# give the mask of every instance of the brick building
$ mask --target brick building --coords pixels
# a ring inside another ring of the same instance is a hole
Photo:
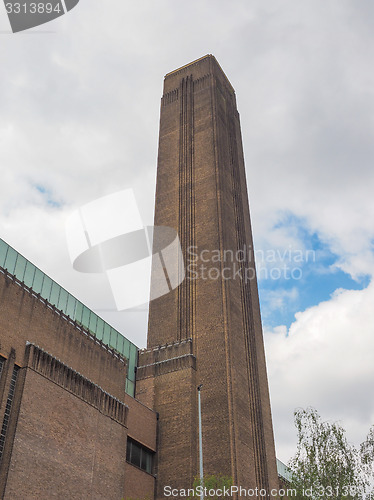
[[[161,109],[155,225],[171,227],[178,232],[187,271],[185,281],[176,289],[150,303],[148,348],[141,351],[118,332],[0,239],[0,497],[7,499],[79,499],[164,498],[164,486],[189,489],[198,470],[197,384],[203,384],[202,428],[205,473],[231,476],[234,484],[249,488],[277,489],[279,485],[275,454],[258,296],[240,127],[234,90],[214,57],[206,56],[165,76]],[[204,261],[208,278],[199,274],[199,259]]]
[[[153,497],[155,479],[152,468],[156,446],[157,413],[134,398],[134,371],[137,353],[136,347],[4,242],[0,240],[0,457],[0,497],[7,499],[101,499],[120,500],[129,491],[134,498]]]

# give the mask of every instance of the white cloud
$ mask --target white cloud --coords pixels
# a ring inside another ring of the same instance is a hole
[[[296,320],[291,326],[288,332],[284,326],[265,333],[268,371],[275,422],[282,422],[281,427],[275,426],[278,454],[286,461],[294,451],[296,442],[296,430],[293,425],[293,417],[292,413],[295,408],[313,406],[320,412],[323,418],[340,421],[347,430],[349,440],[358,443],[363,441],[374,419],[374,402],[371,396],[374,377],[374,366],[372,362],[374,347],[374,281],[365,290],[337,290],[329,301],[324,302],[296,314]]]
[[[289,290],[279,288],[272,290],[267,291],[265,295],[265,303],[262,308],[265,309],[268,314],[274,311],[284,310],[290,303],[296,301],[299,296],[299,291],[295,286]]]

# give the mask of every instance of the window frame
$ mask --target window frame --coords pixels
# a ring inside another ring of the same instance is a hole
[[[155,452],[137,441],[130,437],[127,437],[126,462],[135,467],[153,476],[154,459]],[[133,458],[133,450],[135,448],[136,452],[139,452],[139,463],[134,463]],[[144,464],[145,468],[141,466]]]

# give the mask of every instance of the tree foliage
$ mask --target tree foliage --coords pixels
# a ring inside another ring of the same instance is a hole
[[[206,491],[211,493],[216,492],[221,490],[222,492],[226,489],[230,489],[233,484],[233,481],[231,477],[220,475],[210,475],[204,477],[204,482],[203,486]],[[193,484],[193,488],[196,494],[190,495],[188,500],[193,500],[200,497],[200,489],[202,486],[199,477],[196,477]],[[220,496],[214,495],[208,495],[209,500],[220,500],[223,498],[231,498],[233,497],[221,494]]]
[[[296,454],[289,462],[289,467],[292,473],[292,487],[296,489],[298,498],[315,500],[330,499],[364,499],[370,493],[373,478],[374,440],[374,427],[372,427],[366,440],[361,446],[359,450],[347,441],[344,430],[339,423],[323,422],[315,409],[309,408],[307,410],[299,409],[295,411],[295,423],[298,434],[298,442]]]

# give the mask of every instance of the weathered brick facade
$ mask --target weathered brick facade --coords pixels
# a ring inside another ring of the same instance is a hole
[[[269,489],[278,487],[271,416],[252,239],[240,126],[234,90],[214,57],[207,56],[165,76],[161,110],[155,217],[155,226],[170,226],[178,232],[187,269],[186,280],[175,290],[150,303],[148,350],[140,354],[137,381],[137,396],[160,413],[158,453],[158,498],[162,498],[162,486],[171,484],[186,488],[191,485],[191,478],[197,474],[197,384],[202,383],[202,408],[204,467],[206,474],[224,474],[232,477],[235,485]],[[190,346],[188,352],[178,353],[186,345]],[[187,448],[191,452],[190,459],[186,459]],[[204,271],[195,264],[206,266]]]
[[[0,381],[0,425],[4,425],[14,367],[18,369],[0,465],[0,497],[8,500],[23,499],[98,499],[119,500],[133,496],[135,491],[139,498],[153,498],[155,477],[126,462],[127,435],[151,450],[156,451],[157,414],[125,393],[126,360],[93,337],[3,270],[0,274],[0,353],[3,365]]]

